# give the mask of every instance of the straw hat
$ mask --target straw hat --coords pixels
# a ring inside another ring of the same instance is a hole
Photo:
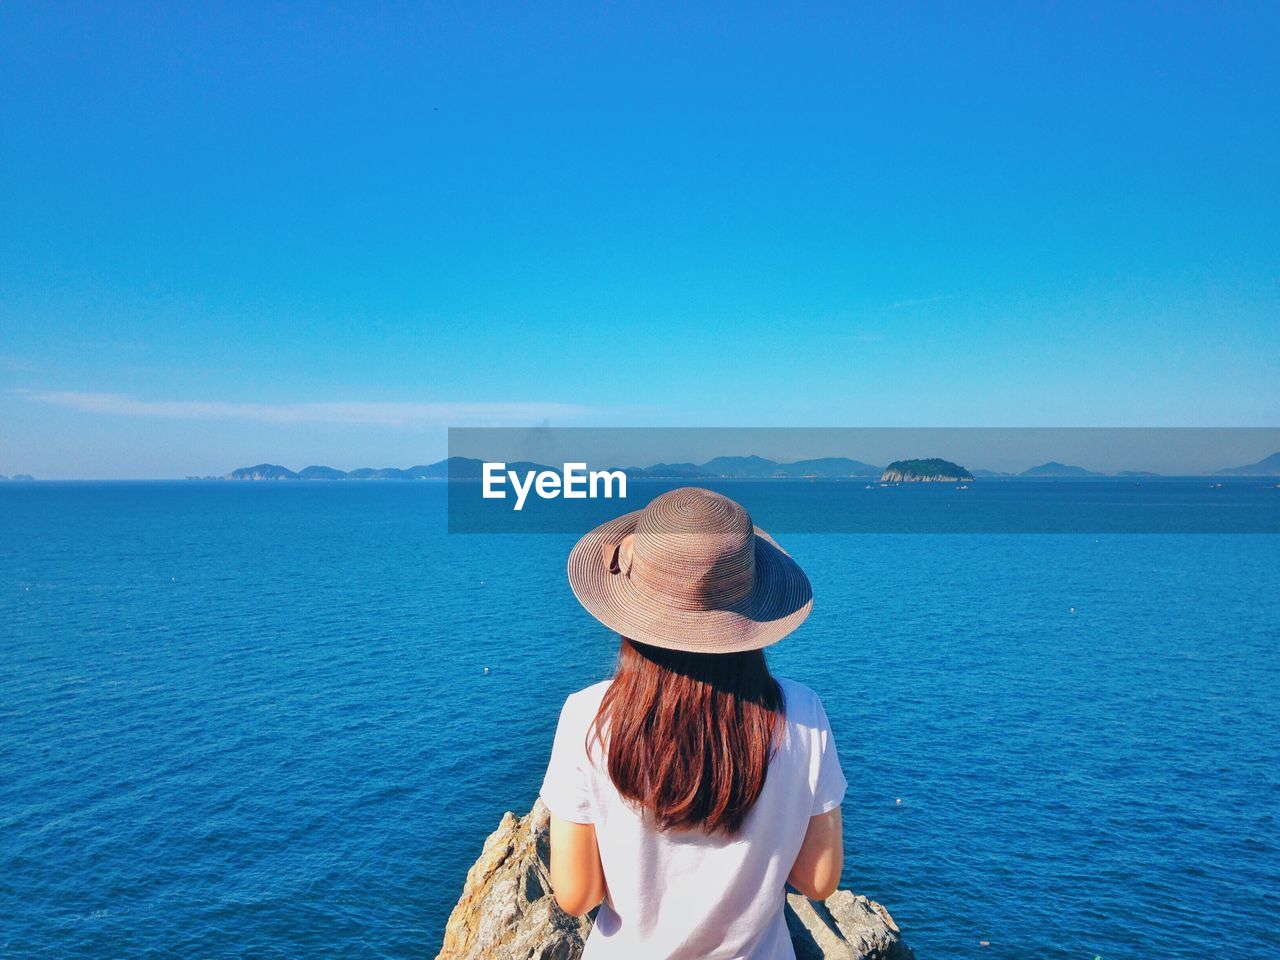
[[[662,494],[642,510],[624,515],[593,529],[577,543],[569,555],[568,576],[575,595],[587,611],[611,629],[628,638],[659,647],[696,652],[725,653],[757,649],[779,641],[803,622],[812,609],[812,589],[802,569],[768,534],[754,526],[748,513],[735,501],[706,489],[685,487]]]

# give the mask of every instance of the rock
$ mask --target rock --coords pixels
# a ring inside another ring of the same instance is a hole
[[[914,954],[901,940],[899,927],[881,904],[846,890],[839,890],[825,901],[815,902],[797,893],[788,893],[786,917],[798,960],[913,960]]]
[[[550,893],[549,862],[549,815],[540,800],[523,819],[506,812],[497,830],[488,837],[478,860],[468,872],[463,893],[447,924],[439,960],[577,960],[592,926],[589,918],[572,918],[559,909]]]
[[[436,960],[578,960],[592,925],[591,917],[572,918],[558,908],[551,893],[549,870],[549,814],[540,800],[523,819],[506,812],[497,830],[488,837],[478,860],[468,872],[462,896],[447,922],[443,944]],[[788,894],[786,916],[798,960],[913,960],[914,955],[901,941],[899,929],[882,905],[842,889],[825,901],[815,903],[798,894]]]
[[[886,467],[881,478],[881,482],[970,482],[974,480],[973,475],[963,467],[950,461],[936,458],[893,461]]]

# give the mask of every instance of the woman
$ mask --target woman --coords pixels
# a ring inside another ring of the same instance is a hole
[[[818,900],[836,890],[843,862],[840,804],[847,786],[819,697],[801,684],[769,675],[762,649],[797,628],[812,609],[812,589],[798,565],[732,500],[705,489],[684,488],[661,495],[641,511],[608,522],[585,536],[569,555],[569,580],[583,607],[623,638],[615,677],[569,696],[562,710],[541,795],[551,814],[551,880],[558,903],[575,916],[601,905],[583,958],[775,960],[794,956],[784,917],[785,883]]]

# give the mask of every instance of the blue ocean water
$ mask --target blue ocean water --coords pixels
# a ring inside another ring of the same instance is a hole
[[[467,869],[505,810],[525,811],[534,799],[562,697],[610,673],[614,639],[579,610],[562,575],[571,535],[447,536],[442,483],[185,484],[21,484],[0,488],[0,955],[7,957],[433,957]],[[847,885],[886,904],[921,958],[1275,958],[1280,943],[1280,537],[1240,535],[790,535],[780,539],[811,575],[817,602],[808,624],[769,652],[774,670],[811,685],[824,697],[851,786],[846,802]],[[764,527],[773,509],[796,510],[803,484],[755,484],[741,497]]]

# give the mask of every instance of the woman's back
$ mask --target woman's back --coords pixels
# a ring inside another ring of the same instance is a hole
[[[551,878],[559,906],[578,916],[601,904],[584,956],[588,960],[778,960],[794,955],[783,916],[787,879],[812,896],[825,896],[837,884],[843,857],[839,807],[846,787],[822,704],[808,687],[771,676],[763,649],[795,631],[812,609],[812,588],[798,564],[731,498],[700,488],[680,488],[659,495],[642,510],[616,517],[584,535],[568,554],[568,581],[585,609],[621,638],[615,677],[569,696],[562,711],[541,796],[551,813]]]
[[[730,836],[698,830],[658,830],[652,814],[623,799],[609,778],[604,750],[596,746],[588,752],[591,728],[611,681],[604,681],[571,695],[563,707],[541,796],[552,814],[565,821],[593,824],[608,891],[583,958],[674,958],[775,960],[793,955],[783,915],[784,887],[812,818],[840,805],[846,788],[825,711],[817,695],[802,684],[778,677],[784,700],[784,715],[764,786],[739,831]]]

